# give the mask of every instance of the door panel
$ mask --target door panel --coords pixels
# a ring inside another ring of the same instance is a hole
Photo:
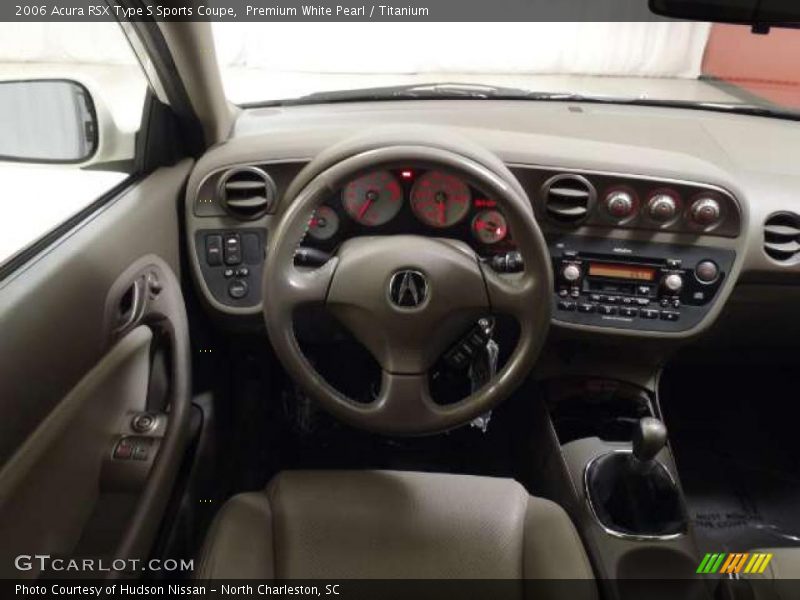
[[[142,325],[133,330],[115,345],[111,350],[57,406],[19,449],[0,472],[0,537],[3,541],[0,557],[0,569],[5,577],[19,576],[12,568],[15,556],[21,553],[68,556],[75,548],[98,500],[101,472],[114,440],[122,425],[120,417],[145,409],[148,376],[150,344],[154,335],[147,326]],[[23,575],[30,578],[37,575],[36,571],[27,571]]]
[[[178,203],[192,162],[186,161],[176,166],[160,169],[122,194],[0,286],[0,574],[4,577],[33,577],[37,573],[14,571],[14,555],[37,554],[147,558],[184,451],[190,400],[190,361],[187,320],[179,283],[179,246]],[[155,416],[155,427],[144,432],[134,429],[132,418],[146,412]],[[125,438],[124,447],[115,458],[116,445]]]

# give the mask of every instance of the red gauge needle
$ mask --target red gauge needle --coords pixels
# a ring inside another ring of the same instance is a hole
[[[445,192],[440,191],[435,194],[434,201],[436,202],[438,211],[439,224],[443,226],[446,224],[446,206],[447,198]]]
[[[361,219],[363,218],[365,214],[369,209],[373,202],[373,199],[369,198],[360,206],[358,213],[358,218]]]

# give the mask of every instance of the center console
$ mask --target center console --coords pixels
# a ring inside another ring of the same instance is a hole
[[[554,274],[554,317],[556,321],[578,325],[660,332],[679,332],[691,329],[699,324],[714,304],[718,291],[733,265],[735,254],[733,250],[718,247],[686,246],[603,238],[565,235],[551,238],[550,245]]]
[[[667,443],[667,431],[661,420],[657,403],[649,391],[635,385],[613,380],[568,377],[550,380],[545,385],[545,399],[540,405],[537,455],[541,456],[540,468],[535,477],[544,487],[545,494],[567,508],[580,533],[606,598],[617,600],[648,598],[692,598],[711,600],[709,583],[695,574],[700,559],[673,456]],[[661,581],[661,586],[652,586],[653,579]]]

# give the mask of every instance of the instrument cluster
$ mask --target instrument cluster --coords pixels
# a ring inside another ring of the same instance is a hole
[[[310,222],[304,244],[331,252],[342,240],[359,235],[384,235],[398,233],[411,233],[461,239],[483,256],[503,254],[514,248],[508,223],[495,201],[479,191],[457,174],[446,170],[403,167],[394,169],[379,169],[367,172],[348,182],[342,189],[316,210]]]

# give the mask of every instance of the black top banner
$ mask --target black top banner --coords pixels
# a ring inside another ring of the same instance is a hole
[[[367,0],[161,0],[129,0],[116,2],[109,0],[3,0],[0,4],[0,21],[82,21],[215,21],[238,22],[281,21],[335,22],[362,21],[502,22],[507,21],[656,21],[664,19],[650,12],[647,0],[378,0],[374,3]]]

